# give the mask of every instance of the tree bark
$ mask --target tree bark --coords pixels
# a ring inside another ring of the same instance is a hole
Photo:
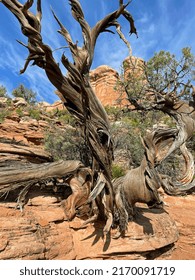
[[[83,167],[82,163],[78,161],[62,161],[62,160],[57,162],[37,164],[30,164],[27,166],[17,164],[16,166],[6,167],[0,169],[0,193],[8,192],[22,186],[27,186],[25,185],[33,184],[49,179],[61,177],[66,177],[71,174],[75,174],[79,169]]]

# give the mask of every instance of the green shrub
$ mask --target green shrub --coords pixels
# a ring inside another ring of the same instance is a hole
[[[9,106],[13,105],[12,104],[12,99],[9,97],[7,97],[6,105]]]
[[[24,116],[24,109],[22,108],[17,108],[16,111],[17,114],[20,118]]]
[[[34,107],[33,107],[29,109],[28,112],[30,117],[37,120],[40,120],[41,116],[41,114],[40,110]]]
[[[139,128],[135,128],[130,125],[129,122],[125,123],[121,121],[119,124],[114,123],[111,127],[111,133],[114,140],[114,151],[121,150],[121,149],[127,153],[127,157],[129,157],[129,162],[130,166],[136,167],[140,165],[142,159],[144,154],[144,149],[139,136],[140,132]]]
[[[45,139],[44,141],[45,145],[45,149],[50,152],[54,159],[55,160],[63,159],[64,160],[80,160],[85,166],[89,166],[91,163],[91,159],[89,150],[79,132],[75,129],[71,128],[67,128],[64,130],[57,128],[53,127],[53,129],[45,135]]]
[[[121,109],[118,107],[111,106],[107,105],[106,107],[105,105],[105,109],[107,113],[108,114],[117,114],[121,113]]]
[[[125,170],[123,169],[124,168],[118,165],[114,164],[112,166],[112,171],[113,179],[116,178],[118,178],[125,175]]]
[[[6,97],[7,98],[8,97],[7,93],[7,89],[2,85],[0,85],[0,97]]]
[[[24,100],[30,104],[35,104],[36,102],[36,94],[37,96],[36,92],[34,92],[30,89],[26,88],[23,84],[20,84],[19,86],[12,91],[12,95],[15,97],[19,97],[24,98]]]
[[[65,109],[63,110],[56,109],[52,110],[53,111],[46,113],[48,114],[50,118],[54,118],[57,119],[64,124],[68,124],[74,126],[75,122],[75,118]]]
[[[9,110],[5,108],[0,108],[0,123],[2,123],[6,117],[8,117],[10,114],[10,110]]]
[[[74,125],[75,121],[74,117],[70,115],[70,113],[66,111],[60,111],[62,112],[58,118],[61,122],[66,124],[73,125]]]

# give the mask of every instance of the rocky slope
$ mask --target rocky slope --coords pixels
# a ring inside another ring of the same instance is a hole
[[[166,204],[164,210],[156,209],[148,209],[145,205],[139,204],[137,213],[133,222],[129,223],[128,232],[124,238],[116,239],[111,238],[115,232],[114,228],[109,236],[106,239],[102,237],[103,222],[98,222],[83,229],[78,229],[82,222],[82,219],[77,217],[72,221],[66,221],[65,214],[61,205],[61,193],[55,190],[51,187],[44,188],[32,187],[26,197],[26,203],[22,212],[17,207],[17,199],[18,193],[14,192],[5,194],[0,199],[0,259],[195,259],[195,219],[193,214],[195,207],[195,198],[193,194],[183,197],[170,197],[162,192],[163,199]],[[60,120],[54,117],[56,108],[61,109],[63,105],[59,102],[51,106],[45,103],[39,104],[39,111],[42,115],[37,118],[33,118],[34,115],[27,110],[24,100],[14,100],[9,108],[9,112],[0,123],[0,166],[5,166],[6,162],[17,161],[21,164],[34,163],[40,163],[52,160],[51,155],[43,149],[44,135],[51,127],[51,119],[56,126],[64,128]],[[5,100],[1,101],[0,106],[1,113],[8,106]],[[105,84],[112,84],[111,78]],[[105,77],[100,70],[99,76]]]

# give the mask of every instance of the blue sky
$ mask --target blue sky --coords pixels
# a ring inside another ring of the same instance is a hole
[[[129,25],[125,20],[121,21],[123,32],[129,40],[132,48],[132,54],[147,60],[153,56],[155,52],[162,50],[168,51],[179,56],[183,47],[190,47],[195,55],[195,0],[133,0],[127,8],[134,18],[138,33],[138,38],[134,35],[128,36]],[[50,83],[45,75],[43,70],[35,66],[29,67],[23,75],[19,75],[19,71],[23,66],[28,53],[26,49],[15,41],[17,39],[27,43],[26,38],[21,34],[19,24],[13,15],[0,2],[0,85],[4,85],[7,89],[9,93],[21,83],[36,92],[39,101],[46,101],[50,103],[58,99],[54,92],[55,88]],[[53,50],[66,46],[66,42],[57,32],[58,26],[52,15],[50,7],[52,7],[58,17],[64,25],[70,32],[74,40],[82,44],[82,39],[79,26],[71,16],[70,7],[67,0],[42,0],[43,17],[42,24],[42,31],[43,41],[51,46]],[[99,36],[96,47],[94,61],[91,69],[93,69],[100,65],[105,64],[110,66],[119,71],[123,60],[128,56],[128,49],[117,35],[106,33]],[[86,19],[92,27],[96,22],[118,7],[118,0],[81,0]],[[63,51],[69,57],[68,49],[62,49],[53,52],[58,63],[59,61]]]

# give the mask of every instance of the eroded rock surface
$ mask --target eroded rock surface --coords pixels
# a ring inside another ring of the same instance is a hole
[[[28,200],[22,212],[14,208],[16,204],[13,200],[9,201],[9,197],[4,201],[1,200],[0,207],[1,214],[0,219],[0,259],[45,259],[49,260],[56,259],[150,259],[152,254],[159,256],[161,251],[172,252],[172,246],[178,239],[178,230],[174,221],[166,212],[159,209],[138,208],[138,212],[134,221],[129,223],[128,232],[124,238],[114,239],[112,237],[116,231],[113,229],[110,236],[103,238],[102,231],[104,224],[100,221],[83,229],[78,229],[84,220],[77,218],[70,222],[64,220],[65,216],[60,203],[59,195],[37,190],[31,190],[28,195]]]
[[[126,99],[126,97],[124,93],[120,93],[115,90],[117,83],[119,79],[119,75],[117,71],[106,65],[101,65],[94,70],[90,71],[90,81],[93,88],[96,94],[104,106],[116,106],[120,104],[121,105],[127,105],[128,103]]]
[[[195,195],[189,195],[181,197],[176,197],[165,195],[164,200],[168,206],[164,207],[172,219],[176,222],[177,227],[179,231],[179,237],[171,254],[166,258],[174,260],[195,260],[195,218],[194,214],[195,204]]]

